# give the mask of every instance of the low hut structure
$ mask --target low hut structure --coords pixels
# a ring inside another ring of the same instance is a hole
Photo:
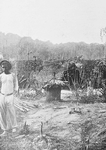
[[[65,82],[55,79],[52,79],[52,80],[45,84],[43,88],[46,92],[46,100],[48,101],[52,101],[56,100],[57,101],[61,100],[61,90],[64,85],[65,87]]]

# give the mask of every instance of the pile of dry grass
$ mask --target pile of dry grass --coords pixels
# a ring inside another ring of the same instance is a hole
[[[81,96],[79,99],[79,103],[89,104],[92,103],[92,104],[95,103],[99,103],[104,102],[104,98],[102,97],[97,96],[99,95],[92,95],[88,96],[84,95],[85,96]]]

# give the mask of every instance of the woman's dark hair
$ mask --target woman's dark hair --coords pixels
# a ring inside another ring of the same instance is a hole
[[[6,71],[10,71],[12,67],[11,63],[9,61],[5,60],[1,61],[3,62],[0,62],[0,66],[4,67]]]

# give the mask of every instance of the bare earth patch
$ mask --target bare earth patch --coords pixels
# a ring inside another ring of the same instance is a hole
[[[29,111],[25,112],[20,112],[22,111],[17,110],[17,117],[19,121],[19,130],[14,134],[9,134],[7,138],[1,139],[1,140],[10,144],[8,150],[11,149],[12,145],[17,146],[17,149],[35,150],[39,149],[44,150],[42,149],[53,150],[51,149],[59,150],[63,150],[61,149],[68,150],[74,150],[74,149],[78,150],[82,147],[89,147],[90,150],[92,147],[96,149],[96,146],[100,145],[102,135],[102,133],[105,138],[105,133],[104,133],[106,126],[105,122],[106,118],[106,104],[104,103],[85,104],[77,103],[75,100],[73,93],[70,91],[62,91],[62,100],[61,102],[57,101],[51,102],[50,103],[46,102],[46,98],[44,97],[40,99],[27,100],[27,102],[31,107],[32,103],[34,106],[38,106],[39,107],[30,108]],[[23,142],[25,144],[20,144]],[[26,100],[22,100],[23,102]]]

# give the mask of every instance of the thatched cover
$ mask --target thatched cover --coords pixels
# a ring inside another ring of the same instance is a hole
[[[46,99],[47,101],[56,100],[60,100],[61,98],[61,89],[64,85],[65,87],[65,82],[55,79],[52,79],[52,80],[45,84],[43,88],[46,92],[47,90]]]

